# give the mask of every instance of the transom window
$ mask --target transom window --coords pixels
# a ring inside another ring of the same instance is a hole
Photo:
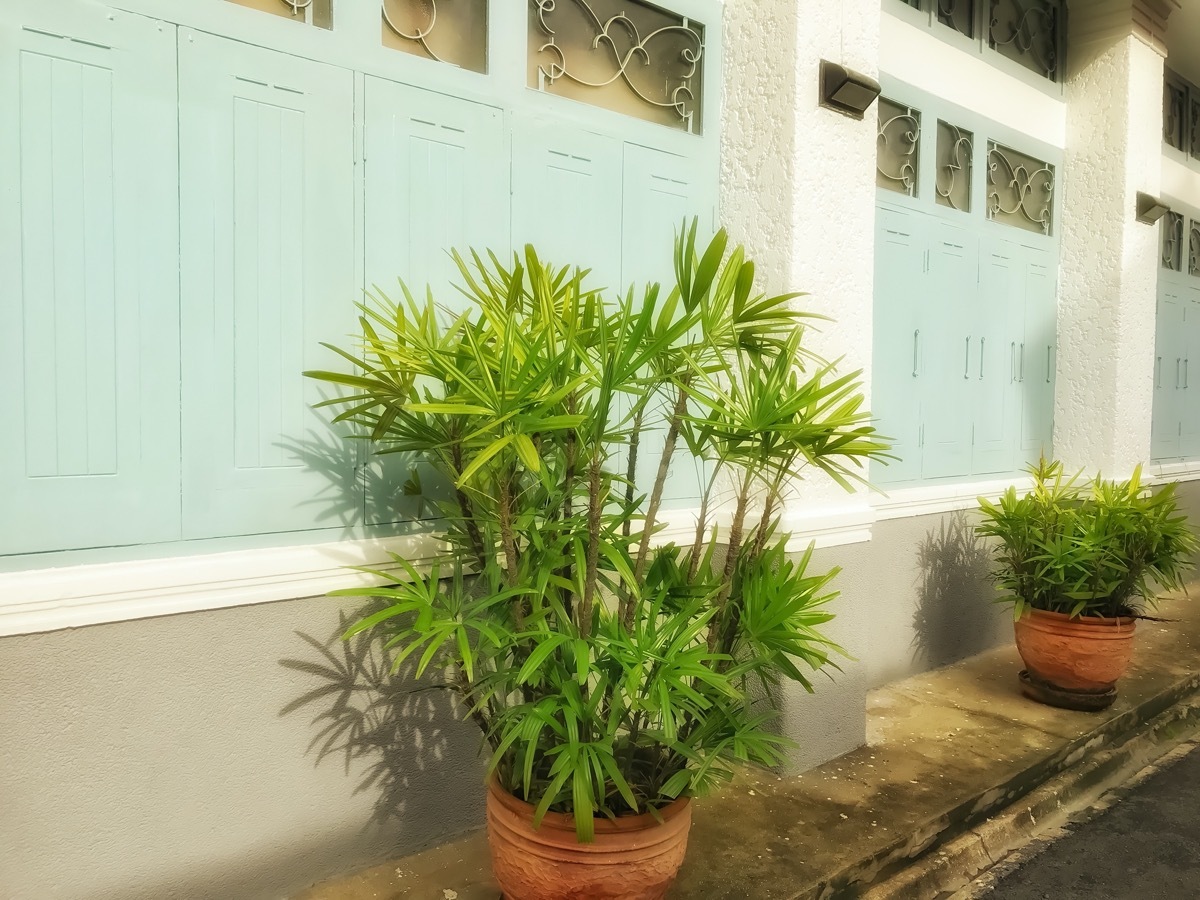
[[[426,58],[448,63],[481,73],[487,71],[487,0],[382,0],[382,40],[385,46]]]
[[[1163,137],[1164,143],[1200,161],[1200,88],[1168,69],[1164,75]]]
[[[926,13],[928,26],[934,33],[959,40],[968,39],[976,45],[980,52],[993,52],[1052,82],[1062,81],[1065,0],[898,0],[901,4]]]
[[[239,5],[258,10],[295,21],[309,24],[326,29],[333,28],[331,0],[229,0]]]
[[[701,132],[700,110],[704,39],[704,27],[689,19],[637,0],[529,0],[529,86],[694,133]]]

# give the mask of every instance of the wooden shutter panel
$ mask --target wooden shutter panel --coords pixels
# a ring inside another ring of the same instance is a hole
[[[173,28],[141,17],[77,2],[17,2],[0,25],[0,378],[6,387],[0,397],[0,555],[167,540],[179,535],[175,48]]]
[[[352,80],[350,72],[182,28],[179,50],[181,165],[184,537],[193,538],[308,529],[361,520],[361,494],[354,490],[354,452],[330,433],[327,413],[311,408],[323,389],[300,375],[305,368],[328,368],[337,363],[318,344],[354,331]]]

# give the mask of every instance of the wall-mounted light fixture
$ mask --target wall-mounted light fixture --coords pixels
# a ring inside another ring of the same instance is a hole
[[[878,82],[870,77],[825,60],[821,60],[819,73],[820,89],[820,105],[857,119],[863,119],[866,111],[880,94],[881,88]]]
[[[1136,221],[1147,224],[1154,224],[1164,215],[1170,211],[1169,207],[1161,200],[1143,192],[1138,192],[1136,198],[1137,211]]]

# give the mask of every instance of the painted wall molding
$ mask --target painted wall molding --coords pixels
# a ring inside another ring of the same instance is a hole
[[[172,558],[79,565],[0,574],[0,637],[320,596],[337,589],[383,583],[379,578],[349,568],[356,566],[373,567],[389,573],[398,571],[391,554],[397,554],[420,566],[428,565],[446,546],[433,532],[416,535],[232,551]],[[868,506],[828,510],[819,508],[785,516],[784,527],[795,531],[788,548],[799,552],[811,542],[822,548],[869,540],[874,513]],[[694,536],[696,509],[666,510],[658,541],[690,542]],[[720,511],[715,524],[726,527],[729,514]]]
[[[876,495],[872,503],[880,521],[901,518],[937,514],[975,508],[980,496],[990,497],[998,496],[1011,485],[1022,491],[1031,487],[1033,481],[1027,476],[1009,476],[1003,478],[959,483],[924,485],[894,490],[885,495]]]
[[[1175,462],[1155,462],[1146,467],[1146,473],[1151,483],[1163,483],[1173,481],[1189,481],[1200,480],[1200,459]]]

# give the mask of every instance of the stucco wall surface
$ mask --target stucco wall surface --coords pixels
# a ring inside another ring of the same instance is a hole
[[[1157,269],[1157,229],[1134,221],[1136,191],[1158,194],[1161,151],[1162,56],[1138,38],[1126,35],[1097,42],[1074,53],[1068,75],[1068,141],[1065,153],[1055,423],[1055,452],[1070,466],[1122,478],[1139,462],[1149,459]]]
[[[721,191],[721,218],[734,240],[745,244],[766,291],[807,291],[797,307],[832,317],[809,332],[806,346],[829,359],[842,358],[841,371],[863,370],[864,388],[869,394],[872,326],[876,124],[873,109],[861,122],[819,106],[819,62],[823,58],[877,76],[880,17],[879,0],[848,0],[799,4],[792,0],[726,0]],[[782,694],[783,729],[800,744],[791,766],[800,770],[856,747],[864,741],[866,670],[863,663],[869,607],[842,603],[833,633],[851,654],[833,683],[822,678],[815,696],[789,685]],[[785,516],[801,517],[828,510],[868,512],[865,494],[848,496],[828,479],[813,477],[797,485],[786,501]],[[839,560],[854,549],[823,551],[820,559]]]
[[[477,728],[458,722],[440,689],[411,693],[412,683],[383,678],[369,642],[336,640],[347,605],[319,598],[0,639],[0,898],[6,900],[276,900],[317,880],[417,849],[482,823],[482,765]]]

